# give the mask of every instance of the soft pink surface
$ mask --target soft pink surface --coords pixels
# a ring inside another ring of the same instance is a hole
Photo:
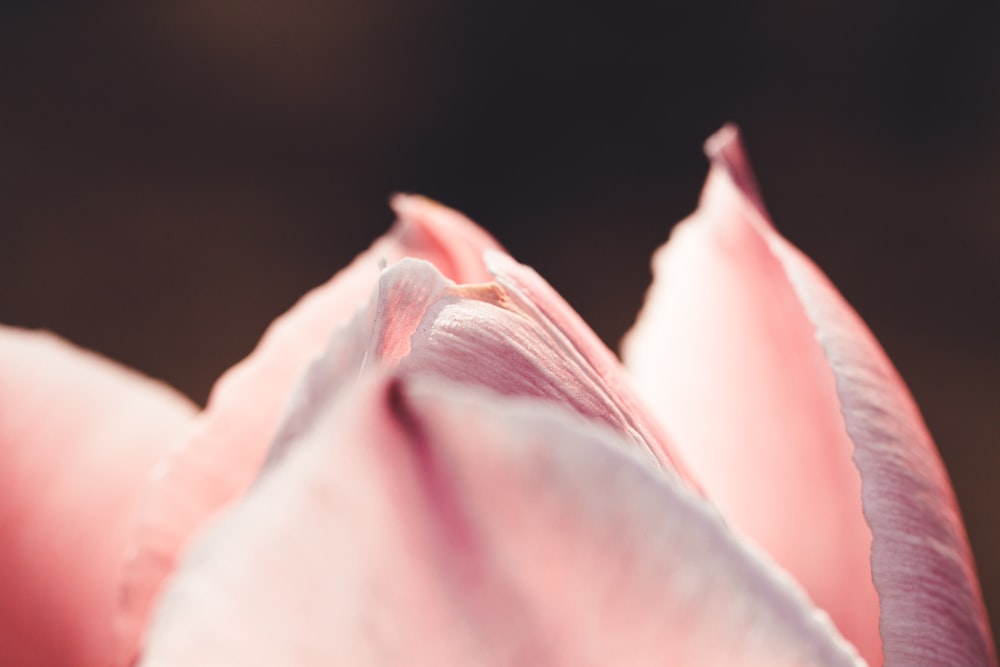
[[[226,373],[214,387],[206,409],[186,436],[180,439],[156,472],[156,482],[143,500],[143,512],[133,552],[127,567],[127,584],[119,621],[121,642],[118,655],[125,662],[135,651],[134,639],[142,630],[153,598],[186,541],[211,514],[245,490],[261,466],[297,379],[314,359],[322,353],[333,329],[345,325],[370,298],[382,266],[409,255],[433,260],[449,277],[463,281],[478,281],[489,277],[482,262],[483,251],[500,248],[487,234],[460,215],[422,197],[398,195],[391,200],[399,219],[391,231],[324,285],[307,294],[295,307],[272,324],[253,353]]]
[[[521,308],[544,326],[559,342],[566,357],[580,360],[580,364],[591,369],[628,423],[627,432],[635,434],[634,439],[641,439],[664,468],[675,472],[691,486],[698,487],[661,428],[660,423],[637,397],[630,378],[619,360],[604,344],[586,323],[558,293],[530,267],[520,264],[502,253],[487,253],[487,264],[499,284]]]
[[[836,378],[836,386],[847,431],[855,445],[854,460],[861,474],[864,513],[872,532],[872,570],[881,608],[880,626],[886,665],[956,665],[986,667],[997,665],[994,643],[970,548],[953,490],[932,438],[908,389],[865,324],[811,261],[774,233],[767,239],[800,296]]]
[[[15,667],[91,667],[111,664],[112,620],[120,584],[122,562],[137,500],[151,467],[195,413],[195,406],[168,388],[49,335],[0,326],[0,664]]]
[[[672,446],[634,394],[613,356],[540,276],[506,256],[488,235],[459,214],[423,198],[400,195],[392,200],[401,222],[355,262],[273,324],[254,353],[219,380],[204,414],[167,389],[45,335],[0,328],[0,665],[124,665],[134,659],[153,599],[187,543],[208,518],[258,483],[192,551],[159,611],[147,664],[540,664],[857,665],[861,661],[789,578],[728,529],[693,489],[703,489],[739,535],[748,534],[790,572],[871,663],[995,666],[994,651],[968,545],[945,471],[908,391],[869,332],[817,268],[773,231],[734,129],[726,128],[706,144],[714,163],[699,210],[656,256],[657,279],[642,317],[626,343],[627,359],[674,441]]]
[[[631,665],[766,666],[855,665],[860,663],[823,615],[812,609],[791,582],[751,554],[729,534],[716,514],[681,484],[638,461],[618,433],[549,403],[506,397],[437,380],[368,378],[332,396],[313,398],[326,406],[246,498],[200,539],[173,579],[155,618],[143,664],[147,667],[315,665],[482,665]]]
[[[638,323],[624,343],[624,356],[642,391],[659,414],[691,472],[730,523],[762,546],[805,587],[815,602],[830,613],[840,629],[872,665],[882,664],[878,623],[879,608],[869,566],[871,535],[861,510],[861,481],[851,457],[853,447],[844,427],[832,373],[799,299],[761,234],[760,212],[743,194],[724,167],[716,163],[710,174],[697,213],[679,225],[654,260],[655,280]]]
[[[640,387],[662,414],[681,453],[729,522],[758,541],[801,582],[872,665],[887,664],[995,665],[992,642],[961,520],[943,466],[907,389],[865,326],[816,267],[776,233],[766,216],[736,130],[727,126],[705,145],[714,164],[697,213],[681,226],[655,260],[657,278],[642,316],[625,344],[626,361],[639,379]]]

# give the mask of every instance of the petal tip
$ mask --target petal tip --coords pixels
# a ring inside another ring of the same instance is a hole
[[[389,202],[390,207],[397,216],[397,224],[408,230],[417,230],[421,233],[431,236],[442,233],[459,224],[458,220],[472,224],[465,216],[433,199],[419,194],[397,192],[390,197]]]
[[[397,216],[397,221],[390,234],[394,235],[408,253],[431,260],[448,278],[461,282],[480,282],[490,279],[482,261],[482,253],[488,249],[501,249],[500,245],[485,231],[463,214],[422,195],[396,193],[390,199],[390,205]]]
[[[707,139],[704,144],[704,151],[714,169],[718,168],[728,175],[743,196],[754,206],[764,219],[768,218],[759,187],[746,151],[742,133],[737,124],[731,122],[726,124]]]
[[[440,204],[424,196],[418,194],[400,191],[392,194],[389,199],[389,206],[401,219],[408,218],[407,213],[412,213],[414,209],[428,203]]]

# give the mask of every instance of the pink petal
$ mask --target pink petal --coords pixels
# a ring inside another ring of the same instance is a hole
[[[481,280],[488,275],[482,260],[483,252],[500,248],[488,235],[462,216],[424,198],[397,194],[391,202],[400,219],[390,232],[324,285],[313,290],[269,328],[254,353],[226,373],[215,386],[206,409],[188,435],[182,439],[157,472],[158,482],[145,499],[137,541],[127,568],[127,584],[119,623],[123,639],[119,656],[126,661],[136,648],[131,640],[144,626],[150,603],[184,543],[210,514],[242,492],[253,478],[262,463],[296,379],[323,350],[333,329],[346,324],[367,301],[380,273],[380,266],[407,256],[425,257],[436,262],[447,275],[459,280]]]
[[[861,663],[823,615],[811,608],[792,583],[749,552],[729,534],[717,515],[686,489],[629,456],[617,433],[548,404],[499,396],[468,387],[414,378],[368,380],[326,403],[300,443],[260,480],[260,484],[195,546],[172,581],[155,618],[143,665],[150,667],[189,665],[423,665],[442,667],[453,665],[699,665],[857,665]]]
[[[759,215],[755,206],[741,195],[722,167],[714,166],[697,213],[681,224],[654,259],[656,279],[639,321],[624,343],[624,356],[639,385],[667,427],[687,466],[728,521],[761,545],[806,588],[813,600],[831,614],[841,631],[873,665],[881,664],[877,596],[871,581],[869,559],[871,535],[861,511],[860,478],[850,457],[853,447],[844,430],[832,374],[798,298],[751,218]]]
[[[698,212],[679,227],[655,260],[656,280],[641,318],[625,343],[625,357],[642,390],[662,415],[686,463],[730,523],[755,539],[806,588],[871,664],[909,664],[932,664],[992,665],[991,648],[965,537],[944,471],[907,392],[872,337],[819,271],[776,233],[767,218],[735,129],[727,126],[705,145],[714,161]],[[856,377],[875,367],[879,378],[862,389]],[[869,429],[874,423],[885,429],[876,439]]]
[[[971,551],[948,475],[911,394],[869,329],[819,269],[811,261],[773,231],[764,230],[765,238],[784,268],[816,330],[816,336],[833,371],[844,421],[855,448],[853,458],[861,474],[864,514],[872,533],[872,571],[882,611],[880,625],[886,664],[996,665],[995,649]]]
[[[0,327],[0,664],[22,667],[42,666],[85,667],[111,664],[112,622],[131,519],[150,468],[195,413],[195,406],[170,389],[47,334]]]

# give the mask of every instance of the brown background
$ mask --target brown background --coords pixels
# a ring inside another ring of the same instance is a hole
[[[769,205],[780,228],[823,267],[875,330],[915,392],[955,481],[996,623],[1000,618],[1000,459],[998,455],[1000,231],[1000,11],[997,3],[827,2],[686,3],[686,8],[615,3],[615,9],[485,2],[217,2],[186,0],[127,9],[38,3],[0,10],[0,322],[45,327],[169,381],[202,402],[214,377],[249,351],[268,321],[342,265],[392,222],[384,201],[395,190],[423,192],[468,212],[553,283],[613,347],[630,324],[648,281],[648,255],[694,205],[706,169],[700,142],[728,119],[742,124]]]

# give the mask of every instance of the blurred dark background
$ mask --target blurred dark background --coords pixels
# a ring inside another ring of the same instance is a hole
[[[168,3],[95,4],[11,3],[0,10],[0,322],[49,329],[170,382],[202,402],[216,376],[247,353],[270,320],[348,261],[391,223],[386,196],[398,190],[428,194],[471,215],[554,284],[613,348],[630,325],[649,280],[648,255],[694,206],[707,168],[700,143],[727,120],[741,123],[767,202],[780,229],[824,268],[878,335],[918,398],[952,475],[967,520],[995,626],[1000,619],[1000,460],[997,448],[1000,396],[1000,3],[781,1],[593,6],[447,1],[287,2],[181,0]]]

